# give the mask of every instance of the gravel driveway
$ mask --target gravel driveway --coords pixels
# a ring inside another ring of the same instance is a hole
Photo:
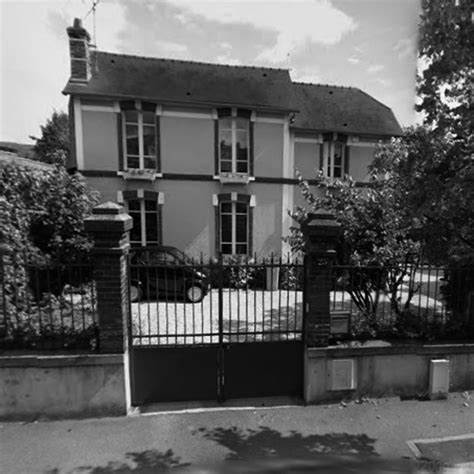
[[[300,336],[302,316],[302,301],[303,295],[301,291],[272,291],[223,289],[223,323],[224,341],[245,341],[287,339]],[[215,288],[199,303],[194,304],[181,302],[149,301],[132,304],[132,336],[139,336],[134,339],[134,344],[194,344],[218,342],[219,292]]]

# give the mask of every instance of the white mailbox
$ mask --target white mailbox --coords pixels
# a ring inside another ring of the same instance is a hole
[[[434,359],[430,361],[429,393],[430,399],[438,399],[447,398],[449,390],[449,360],[445,359]]]

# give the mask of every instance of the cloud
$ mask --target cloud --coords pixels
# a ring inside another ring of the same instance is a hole
[[[384,87],[388,87],[388,86],[392,85],[392,81],[390,80],[378,77],[374,79],[374,81]]]
[[[296,0],[288,2],[266,0],[258,2],[250,0],[243,0],[234,3],[222,2],[195,2],[188,0],[174,0],[173,5],[182,7],[185,14],[190,13],[221,24],[246,24],[258,29],[272,32],[276,37],[273,46],[260,52],[257,59],[275,63],[285,61],[287,54],[301,49],[308,41],[327,45],[337,44],[348,33],[358,28],[355,21],[349,16],[337,8],[328,0]]]
[[[299,68],[295,68],[290,71],[291,80],[296,82],[315,83],[321,83],[321,77],[316,69]]]
[[[157,51],[161,51],[161,54],[167,54],[176,55],[180,56],[186,54],[188,50],[187,46],[178,43],[166,41],[158,41],[156,44]]]
[[[415,43],[414,39],[410,37],[411,38],[406,38],[398,40],[393,47],[392,50],[397,53],[397,56],[399,60],[410,57],[411,56],[415,56],[416,53],[415,48]]]
[[[350,62],[352,64],[358,64],[362,61],[360,59],[354,56],[353,56],[349,58],[348,57],[348,62]]]
[[[217,62],[221,64],[236,65],[241,65],[242,63],[239,59],[235,58],[233,58],[229,55],[225,54],[227,55],[220,55],[216,57]]]
[[[367,68],[367,72],[372,74],[375,73],[382,71],[385,67],[385,66],[378,64],[379,65],[374,65],[370,66]]]

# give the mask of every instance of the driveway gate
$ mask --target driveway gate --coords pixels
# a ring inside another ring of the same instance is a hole
[[[273,260],[257,263],[253,260],[208,263],[189,261],[169,248],[163,248],[159,256],[150,249],[133,255],[129,268],[131,302],[129,315],[129,347],[133,405],[172,401],[223,400],[244,397],[281,396],[301,396],[303,383],[304,273],[302,262]],[[202,299],[200,290],[207,292]]]

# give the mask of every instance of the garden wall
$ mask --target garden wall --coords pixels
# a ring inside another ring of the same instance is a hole
[[[363,396],[374,397],[400,396],[405,397],[426,397],[429,393],[430,361],[434,359],[447,359],[449,363],[449,391],[474,390],[474,344],[392,346],[387,343],[379,346],[372,345],[352,347],[307,348],[305,355],[305,377],[304,398],[307,403],[318,403],[358,398]],[[353,389],[343,390],[333,390],[336,376],[344,384],[353,384]],[[334,364],[334,361],[354,361],[341,364]],[[350,368],[352,364],[353,370],[351,374]]]
[[[0,356],[0,420],[33,420],[39,418],[78,418],[96,416],[104,416],[125,415],[127,411],[124,371],[124,358],[123,354],[111,355],[97,355],[84,354],[80,355],[56,355]]]

